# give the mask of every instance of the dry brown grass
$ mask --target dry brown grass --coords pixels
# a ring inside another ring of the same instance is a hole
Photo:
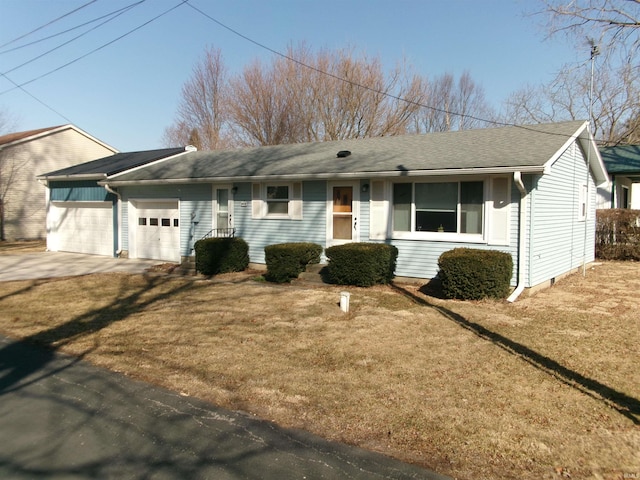
[[[289,427],[303,428],[329,438],[373,449],[461,479],[622,478],[640,478],[640,377],[638,371],[640,332],[637,293],[640,289],[640,265],[632,263],[607,263],[589,270],[585,279],[578,274],[517,303],[445,301],[430,297],[409,285],[365,289],[351,288],[351,313],[343,314],[338,307],[340,288],[257,283],[249,275],[221,276],[215,282],[154,275],[150,277],[109,274],[36,282],[0,283],[0,331],[82,356],[95,363],[233,409],[241,409]]]
[[[46,252],[46,240],[22,240],[20,241],[0,241],[0,255],[11,255],[27,253]]]

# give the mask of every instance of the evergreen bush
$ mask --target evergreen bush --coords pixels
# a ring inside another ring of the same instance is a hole
[[[325,252],[328,259],[327,276],[330,282],[343,285],[370,286],[377,284],[389,284],[394,277],[398,250],[395,246],[377,243],[348,243],[327,248]]]
[[[511,255],[504,252],[466,248],[457,248],[443,253],[439,258],[438,263],[440,269],[438,275],[442,283],[442,291],[446,298],[469,300],[477,300],[485,298],[506,298],[510,291],[510,284],[513,272],[513,260]]]
[[[199,240],[195,243],[194,247],[196,256],[196,271],[208,276],[222,273],[237,272],[245,270],[249,265],[248,244],[242,238],[232,237],[226,238],[210,238]]]
[[[276,244],[265,247],[265,260],[267,267],[267,271],[265,278],[269,281],[280,283],[290,282],[306,269],[307,265],[320,262],[320,256],[323,249],[320,245],[308,242],[293,242],[289,243]]]

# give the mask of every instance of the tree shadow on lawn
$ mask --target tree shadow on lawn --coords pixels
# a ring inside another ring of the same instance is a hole
[[[20,340],[11,342],[0,348],[0,395],[16,389],[25,384],[24,380],[29,379],[27,384],[34,383],[44,377],[35,374],[53,360],[55,351],[79,338],[99,331],[114,323],[127,319],[131,315],[141,311],[154,303],[171,297],[191,287],[192,283],[182,283],[168,291],[159,293],[141,301],[141,296],[169,281],[169,277],[155,276],[145,276],[145,284],[136,289],[132,290],[129,284],[123,282],[115,300],[109,305],[91,310],[64,323],[28,336]],[[23,347],[25,343],[44,347],[40,355],[26,355]],[[73,357],[68,366],[72,365],[83,358],[94,349],[89,349],[81,354]],[[23,290],[29,290],[33,285]],[[53,374],[49,372],[46,376]]]
[[[420,297],[392,282],[391,287],[398,292],[419,304],[432,308],[445,317],[479,337],[490,342],[544,372],[556,378],[566,385],[570,386],[591,397],[604,403],[629,419],[636,425],[640,425],[640,400],[627,395],[597,381],[572,370],[560,364],[552,359],[485,327],[471,321],[445,307],[433,304],[424,298]]]

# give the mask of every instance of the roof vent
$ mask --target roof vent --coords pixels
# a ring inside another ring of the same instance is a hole
[[[347,157],[351,155],[351,151],[346,150],[342,150],[338,152],[337,155],[338,158],[343,158]]]

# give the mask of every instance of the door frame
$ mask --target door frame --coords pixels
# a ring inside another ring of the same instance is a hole
[[[326,223],[326,243],[327,247],[335,245],[358,242],[360,241],[360,180],[345,180],[343,181],[333,181],[327,182]],[[342,239],[334,239],[333,236],[333,189],[336,187],[351,187],[353,195],[352,200],[352,238],[348,240]]]
[[[211,210],[212,219],[211,229],[224,228],[234,228],[234,212],[233,189],[233,185],[226,183],[212,184],[212,212]],[[228,206],[227,204],[228,210],[227,227],[221,227],[217,226],[218,212],[219,214],[217,190],[227,190]]]

